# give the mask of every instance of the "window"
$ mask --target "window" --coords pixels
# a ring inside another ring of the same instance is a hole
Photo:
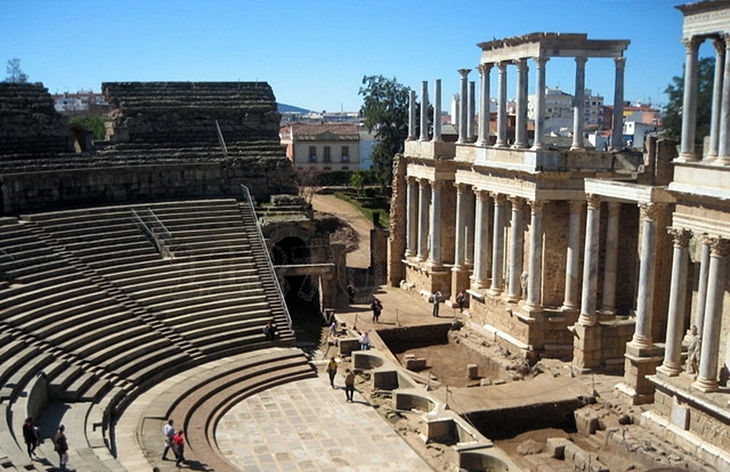
[[[341,168],[342,171],[347,171],[349,170],[349,166],[342,166],[342,170]]]
[[[317,159],[316,146],[310,146],[309,149],[309,162],[317,162]]]
[[[331,162],[331,150],[330,146],[324,146],[323,161],[323,162],[327,163]]]
[[[342,162],[349,162],[349,146],[342,146],[341,151],[341,158]],[[342,169],[345,170],[347,169]]]

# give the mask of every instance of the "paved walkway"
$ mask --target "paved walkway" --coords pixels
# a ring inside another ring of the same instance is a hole
[[[346,403],[341,376],[336,379],[337,389],[331,389],[325,374],[316,378],[299,381],[272,388],[245,400],[233,407],[220,421],[216,430],[216,440],[220,450],[229,461],[244,472],[305,471],[339,472],[360,471],[365,472],[390,470],[433,471],[398,435],[386,421],[356,392],[353,403]]]

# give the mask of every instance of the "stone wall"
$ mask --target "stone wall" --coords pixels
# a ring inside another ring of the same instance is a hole
[[[52,97],[41,83],[20,83],[0,82],[0,155],[35,155],[73,151],[73,141],[68,127],[67,118],[55,111]]]

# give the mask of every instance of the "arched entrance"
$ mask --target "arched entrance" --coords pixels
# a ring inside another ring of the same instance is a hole
[[[286,275],[280,279],[287,307],[292,317],[292,321],[295,326],[295,331],[297,325],[320,324],[322,319],[320,311],[320,298],[319,277],[314,277],[305,270],[287,271]],[[302,239],[295,237],[286,237],[277,242],[272,248],[272,259],[275,266],[288,266],[293,267],[311,264],[311,252],[309,247]]]

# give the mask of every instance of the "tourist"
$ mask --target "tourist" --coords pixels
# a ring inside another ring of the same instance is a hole
[[[459,307],[460,313],[463,313],[463,310],[465,305],[466,299],[466,290],[462,289],[458,294],[456,298],[456,301]]]
[[[345,385],[346,401],[351,402],[353,401],[354,393],[355,373],[349,369],[346,369],[345,381]]]
[[[363,331],[360,336],[359,338],[360,348],[361,351],[369,350],[370,348],[370,341],[369,336],[367,331]]]
[[[440,291],[437,290],[437,291],[433,293],[432,297],[433,307],[433,313],[432,311],[433,316],[438,317],[439,315],[439,303],[440,305],[442,295]]]
[[[379,323],[379,316],[381,315],[383,307],[381,302],[377,298],[373,297],[373,301],[370,306],[373,314],[373,319],[371,320],[375,323]]]
[[[27,417],[24,423],[23,428],[23,436],[27,447],[27,451],[30,459],[32,459],[35,454],[35,450],[39,444],[40,435],[37,427],[33,424],[33,420],[31,417]]]
[[[55,446],[53,447],[59,456],[59,469],[66,472],[68,463],[68,452],[69,448],[67,438],[65,435],[65,425],[60,425],[54,439]]]
[[[330,384],[333,389],[335,388],[334,381],[337,372],[338,364],[335,358],[336,357],[331,357],[331,358],[327,366],[327,372],[329,376]]]
[[[263,333],[265,334],[267,340],[274,340],[276,337],[277,333],[277,329],[276,327],[271,320],[269,320],[263,329]]]
[[[335,318],[333,317],[332,321],[329,328],[329,336],[333,338],[337,338],[338,329],[337,322]]]
[[[181,462],[185,463],[184,453],[185,443],[183,430],[179,429],[173,437],[173,450],[175,454],[176,460],[176,466],[179,466]]]
[[[347,290],[348,298],[348,303],[352,305],[355,301],[355,296],[356,292],[355,288],[352,284],[348,284],[346,290]]]
[[[165,445],[162,456],[162,461],[167,460],[167,455],[169,450],[173,444],[173,438],[175,434],[175,430],[173,425],[174,423],[173,419],[168,419],[168,421],[163,428],[163,430]]]

